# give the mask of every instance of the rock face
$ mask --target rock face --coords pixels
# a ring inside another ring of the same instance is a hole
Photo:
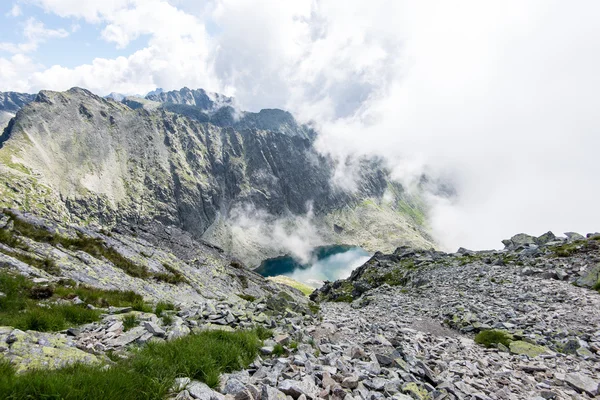
[[[157,106],[149,106],[133,109],[124,104],[96,96],[86,90],[75,88],[63,93],[42,91],[35,100],[21,109],[0,138],[0,206],[13,207],[82,224],[96,224],[109,227],[122,222],[143,226],[154,223],[181,228],[197,238],[203,237],[241,256],[251,254],[256,245],[251,241],[242,245],[232,229],[231,211],[238,210],[238,216],[249,206],[276,217],[303,215],[312,209],[315,224],[326,242],[349,241],[353,244],[389,249],[405,242],[418,247],[431,247],[431,241],[423,229],[423,202],[404,192],[401,186],[390,183],[385,169],[375,160],[361,160],[356,191],[347,191],[333,184],[334,161],[317,154],[311,141],[289,114],[279,110],[268,110],[244,117],[235,126],[225,127],[192,119]],[[183,91],[177,96],[163,93],[156,98],[162,101],[202,102],[201,92]],[[361,228],[371,221],[376,227],[378,222],[395,225],[389,236],[365,231]],[[391,193],[391,203],[369,206],[382,201],[384,193]],[[343,228],[334,231],[334,223]]]
[[[0,92],[0,111],[3,111],[11,113],[15,113],[25,105],[29,103],[35,99],[36,95],[32,94],[13,92]]]

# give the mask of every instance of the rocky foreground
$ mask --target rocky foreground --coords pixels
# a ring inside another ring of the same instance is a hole
[[[180,376],[171,392],[175,399],[304,400],[319,398],[341,400],[390,398],[401,399],[594,399],[600,392],[600,296],[597,291],[600,272],[600,235],[585,237],[570,233],[567,238],[558,238],[550,233],[537,237],[520,234],[505,242],[505,250],[477,252],[462,249],[452,254],[403,247],[388,255],[377,253],[346,280],[328,283],[310,296],[321,305],[306,301],[295,290],[269,283],[245,270],[215,249],[212,258],[201,260],[181,249],[173,254],[164,248],[150,256],[149,249],[160,244],[149,232],[132,233],[58,230],[61,235],[91,235],[102,240],[105,252],[112,248],[133,262],[146,266],[144,276],[130,276],[135,270],[126,270],[101,255],[91,255],[62,239],[51,240],[19,221],[25,220],[39,229],[53,229],[31,216],[7,212],[3,226],[21,239],[20,247],[1,246],[1,268],[30,276],[39,286],[62,285],[65,278],[109,289],[120,278],[128,288],[141,293],[148,302],[170,300],[174,304],[164,310],[131,307],[95,306],[75,297],[57,300],[99,310],[100,320],[54,333],[24,331],[10,327],[0,328],[0,353],[23,372],[33,368],[57,368],[75,362],[109,364],[116,357],[128,357],[133,349],[151,342],[167,341],[205,330],[233,330],[258,326],[273,329],[274,336],[264,342],[260,355],[247,370],[222,375],[219,386],[212,388],[201,382]],[[501,332],[506,341],[481,341],[481,332]],[[211,286],[212,272],[237,275],[232,284],[223,278]],[[97,274],[101,267],[110,272],[107,280]],[[25,256],[38,257],[38,261],[27,265]],[[151,261],[157,257],[170,261],[156,264]]]
[[[225,377],[218,393],[207,390],[199,392],[199,384],[179,394],[178,398],[219,398],[224,394],[240,399],[285,398],[375,399],[379,398],[412,399],[581,399],[598,397],[600,386],[600,297],[596,291],[576,285],[596,285],[598,281],[599,241],[595,234],[588,239],[572,234],[567,240],[548,235],[540,239],[524,235],[515,236],[504,251],[472,252],[464,250],[455,254],[399,249],[395,255],[377,255],[348,280],[329,284],[313,294],[314,298],[339,300],[321,303],[321,321],[291,321],[274,340],[286,346],[293,340],[306,343],[291,347],[288,356],[257,360],[253,369]],[[488,348],[474,342],[474,332],[497,330],[511,335],[509,346],[494,343]],[[263,350],[267,356],[274,350],[268,345]]]

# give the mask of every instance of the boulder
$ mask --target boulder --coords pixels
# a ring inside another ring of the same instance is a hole
[[[584,392],[591,396],[597,396],[600,392],[599,390],[600,382],[596,381],[589,377],[580,373],[568,373],[565,378],[565,382],[570,386],[580,392]]]

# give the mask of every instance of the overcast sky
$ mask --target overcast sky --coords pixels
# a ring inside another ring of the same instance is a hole
[[[548,231],[600,231],[600,163],[596,155],[600,146],[600,1],[417,1],[340,0],[302,1],[218,0],[202,2],[191,0],[25,0],[0,2],[0,90],[35,92],[41,89],[63,90],[78,85],[103,95],[113,91],[129,94],[145,93],[157,87],[171,89],[200,87],[235,96],[242,107],[251,110],[270,107],[288,108],[303,120],[316,120],[321,130],[318,148],[341,158],[349,154],[377,154],[387,156],[397,178],[408,183],[423,171],[451,178],[458,190],[458,198],[451,204],[433,199],[432,228],[444,247],[490,248],[500,246],[500,240],[520,231],[538,234]]]

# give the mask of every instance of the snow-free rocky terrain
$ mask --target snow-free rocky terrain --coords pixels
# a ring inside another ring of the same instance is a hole
[[[33,368],[57,368],[74,362],[109,363],[108,354],[127,357],[129,349],[151,341],[166,341],[209,329],[232,330],[260,325],[273,329],[274,337],[264,342],[260,355],[247,370],[223,375],[217,389],[181,376],[173,389],[171,398],[184,399],[347,399],[576,399],[595,398],[600,392],[600,295],[597,291],[600,272],[600,236],[569,234],[569,238],[557,238],[550,233],[537,238],[521,234],[505,242],[504,251],[474,252],[463,249],[453,254],[400,247],[392,254],[377,253],[346,280],[328,283],[310,296],[320,304],[311,303],[296,290],[269,282],[214,248],[191,239],[184,232],[100,231],[66,225],[8,209],[0,218],[2,230],[19,239],[19,245],[0,244],[0,268],[29,276],[41,288],[70,280],[107,289],[130,289],[140,293],[150,302],[172,301],[176,306],[165,319],[152,310],[135,311],[130,307],[103,307],[101,320],[55,333],[25,332],[9,327],[0,327],[0,354],[14,363],[20,373]],[[104,248],[114,250],[146,271],[142,276],[131,276],[113,256],[92,255],[52,236],[98,239]],[[509,342],[479,344],[474,341],[476,333],[501,330],[511,336]],[[125,327],[130,316],[135,316],[134,326]],[[76,296],[61,302],[82,303]],[[163,274],[180,277],[174,281]],[[39,262],[22,262],[29,257]]]
[[[425,224],[427,210],[421,196],[426,189],[451,197],[454,189],[425,176],[416,192],[394,182],[381,159],[361,159],[352,166],[360,171],[352,191],[334,184],[336,161],[315,151],[315,131],[280,109],[238,113],[233,99],[199,90],[156,91],[143,98],[112,95],[107,100],[77,87],[65,92],[42,91],[38,95],[0,93],[0,159],[0,370],[17,374],[0,376],[0,390],[37,370],[56,370],[76,363],[99,366],[94,371],[112,371],[155,343],[164,348],[218,330],[264,332],[259,355],[247,369],[223,375],[209,386],[186,375],[164,385],[170,399],[237,400],[374,400],[382,398],[432,400],[590,399],[600,395],[600,234],[556,236],[550,232],[536,238],[522,233],[504,241],[503,250],[474,252],[462,248],[452,254],[436,251]],[[279,240],[263,240],[275,223],[295,229],[309,223],[320,240],[310,245],[335,244],[358,245],[376,254],[346,279],[325,284],[308,298],[297,289],[263,278],[248,267],[285,251]]]

